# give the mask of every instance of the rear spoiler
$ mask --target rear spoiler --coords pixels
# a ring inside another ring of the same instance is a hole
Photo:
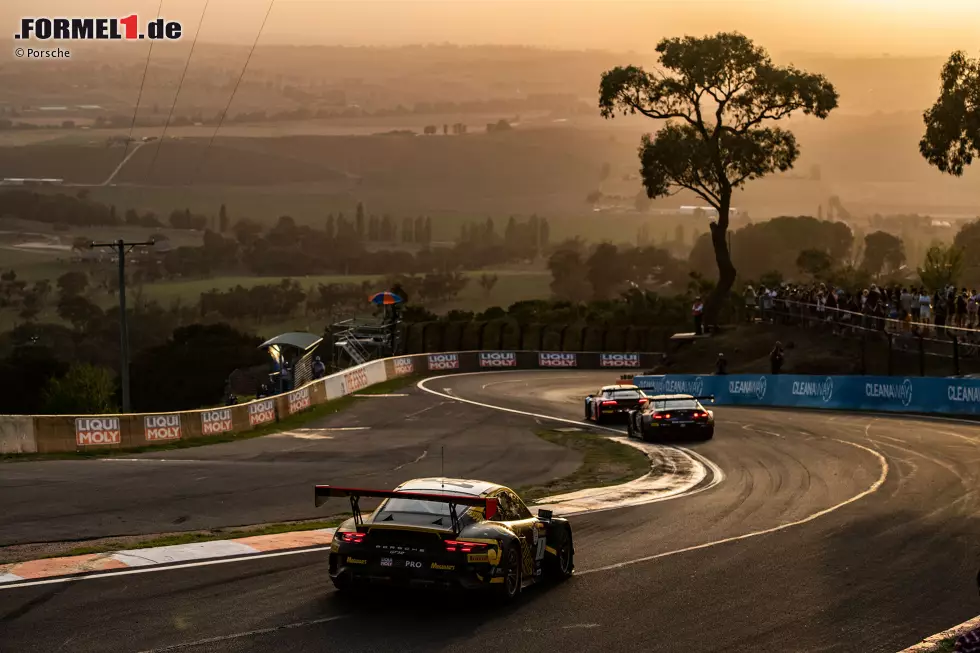
[[[359,505],[360,498],[401,498],[442,503],[450,505],[450,513],[455,533],[459,530],[458,516],[455,507],[460,505],[483,508],[486,519],[490,520],[497,514],[499,506],[497,498],[459,495],[366,489],[339,487],[327,485],[315,485],[315,506],[320,507],[329,498],[349,498],[355,524],[362,524],[363,520]]]
[[[706,395],[704,396],[692,396],[689,398],[698,401],[707,401],[713,403],[715,402],[715,395]],[[657,396],[655,395],[647,395],[647,400],[654,401]],[[670,399],[662,399],[659,401],[667,401]],[[683,397],[679,399],[686,399],[689,397]]]

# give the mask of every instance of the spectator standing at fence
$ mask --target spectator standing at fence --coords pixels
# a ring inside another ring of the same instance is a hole
[[[932,319],[931,298],[924,287],[920,289],[919,302],[919,320],[926,324],[931,324]]]
[[[256,392],[256,399],[261,399],[269,396],[268,388],[265,384],[261,384]]]
[[[770,354],[771,374],[775,375],[779,375],[784,361],[784,354],[781,342],[777,341]]]
[[[912,313],[913,299],[913,295],[910,289],[906,287],[903,287],[899,296],[899,301],[901,309],[901,313],[900,317],[904,320],[904,318]]]
[[[933,296],[933,306],[935,314],[934,319],[936,334],[945,333],[945,328],[947,317],[946,301],[943,291],[937,290]]]
[[[978,300],[976,291],[971,289],[968,294],[967,303],[967,326],[974,329],[977,325],[978,309]]]
[[[692,314],[694,322],[695,335],[703,335],[703,319],[704,305],[700,296],[697,296],[692,307]]]
[[[744,295],[746,311],[747,321],[751,323],[754,323],[758,299],[757,294],[752,285],[748,284],[745,289]]]
[[[318,355],[314,361],[312,365],[312,369],[313,375],[314,380],[322,378],[325,376],[325,366]]]
[[[288,361],[283,361],[280,377],[282,388],[282,392],[290,392],[293,388],[293,371],[291,366]]]
[[[715,363],[716,371],[716,375],[727,375],[727,370],[728,362],[723,353],[719,353]]]
[[[966,326],[967,316],[967,300],[968,294],[966,288],[962,288],[959,294],[957,294],[955,302],[956,318],[956,326],[962,328]]]

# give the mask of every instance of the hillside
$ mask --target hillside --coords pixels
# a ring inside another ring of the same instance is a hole
[[[176,204],[212,214],[222,202],[237,214],[268,220],[287,213],[302,221],[319,223],[328,211],[352,211],[359,200],[378,213],[485,217],[535,213],[562,218],[593,214],[585,196],[596,189],[612,197],[599,204],[619,207],[614,213],[633,213],[634,198],[642,189],[637,173],[636,149],[642,131],[656,124],[633,119],[607,122],[594,117],[570,119],[549,128],[533,128],[518,123],[510,132],[459,136],[340,136],[306,135],[270,136],[263,127],[235,131],[256,136],[221,136],[205,154],[207,129],[192,131],[206,137],[183,137],[164,141],[151,171],[156,143],[142,147],[116,178],[117,187],[96,189],[96,196],[125,208],[134,207],[168,213]],[[753,182],[735,196],[734,205],[757,218],[814,213],[835,194],[853,214],[902,213],[976,215],[980,199],[980,173],[971,169],[962,180],[944,176],[921,161],[917,148],[922,119],[915,113],[859,117],[839,115],[824,121],[802,120],[786,123],[797,135],[803,153],[794,171]],[[0,177],[59,177],[76,184],[102,183],[123,157],[122,147],[109,147],[94,129],[86,142],[56,141],[18,147],[0,147]],[[670,208],[703,202],[683,194],[654,203],[655,207]],[[599,178],[604,164],[609,164],[608,178]],[[398,123],[387,119],[384,128],[398,128]]]

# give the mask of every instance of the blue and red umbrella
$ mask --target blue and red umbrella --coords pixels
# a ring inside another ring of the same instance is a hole
[[[370,297],[369,302],[379,305],[392,305],[400,303],[404,300],[401,297],[388,291],[380,292]]]

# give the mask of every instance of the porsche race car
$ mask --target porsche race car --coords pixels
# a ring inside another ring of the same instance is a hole
[[[571,576],[574,569],[574,548],[570,523],[544,509],[534,516],[515,492],[501,485],[481,481],[440,478],[426,478],[409,481],[392,490],[374,490],[315,485],[315,502],[318,507],[331,497],[349,498],[353,516],[336,529],[329,556],[329,576],[337,589],[344,592],[375,584],[488,590],[504,601],[514,600],[525,586],[542,581],[561,581]],[[383,498],[382,503],[367,517],[359,510],[360,499]]]
[[[651,396],[643,405],[631,410],[628,416],[628,436],[645,440],[679,438],[709,440],[714,436],[714,413],[703,406],[701,401],[713,401],[714,397],[696,397],[691,395],[676,394]]]
[[[621,418],[626,416],[629,412],[645,404],[649,400],[644,392],[634,385],[629,384],[603,386],[597,393],[588,395],[585,399],[585,419],[593,421],[598,424],[617,417]]]

